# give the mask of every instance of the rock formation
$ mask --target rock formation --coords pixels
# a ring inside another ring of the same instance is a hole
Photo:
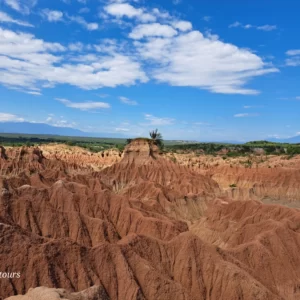
[[[75,152],[61,154],[34,148],[8,149],[5,157],[0,158],[1,181],[0,208],[0,272],[20,272],[20,278],[0,278],[0,298],[12,300],[59,299],[98,300],[139,300],[143,299],[158,300],[183,300],[256,299],[267,300],[300,299],[299,279],[300,275],[300,212],[296,209],[275,205],[267,205],[249,198],[236,201],[213,179],[215,175],[207,171],[201,174],[193,168],[175,163],[159,154],[158,148],[149,140],[137,139],[126,147],[122,158],[105,168],[92,166],[95,162],[87,159],[88,155],[83,153],[86,163],[82,163]],[[296,184],[291,184],[291,191],[297,190]],[[289,182],[284,188],[289,189]]]
[[[300,173],[300,155],[290,158],[284,155],[280,156],[275,155],[271,156],[255,156],[231,158],[225,158],[221,156],[215,156],[205,155],[197,156],[192,152],[187,154],[167,154],[167,158],[175,160],[180,165],[186,166],[198,173],[209,176],[219,184],[228,197],[238,200],[246,200],[250,199],[263,201],[265,203],[277,203],[300,208],[300,191],[299,187]],[[236,185],[234,189],[230,188],[232,184]]]

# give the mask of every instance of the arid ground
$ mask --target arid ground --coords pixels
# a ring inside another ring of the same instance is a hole
[[[122,154],[116,150],[108,150],[98,155],[79,148],[61,145],[46,145],[39,148],[0,148],[0,272],[20,272],[20,278],[0,278],[0,298],[12,300],[54,300],[59,299],[94,300],[253,300],[300,300],[300,156],[270,156],[260,155],[248,157],[226,158],[219,156],[168,153],[161,155],[157,147],[145,140],[134,140]]]

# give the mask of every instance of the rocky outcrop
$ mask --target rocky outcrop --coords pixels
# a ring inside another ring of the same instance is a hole
[[[63,161],[70,165],[74,164],[81,168],[85,168],[90,167],[95,171],[99,171],[104,168],[112,165],[118,162],[122,159],[122,154],[119,150],[115,149],[104,150],[97,153],[93,153],[89,151],[79,147],[71,147],[66,145],[56,144],[50,144],[41,146],[44,154],[48,159],[59,160]]]
[[[228,158],[220,156],[204,156],[206,155],[197,156],[193,153],[187,154],[166,154],[167,158],[174,160],[179,164],[187,167],[197,173],[208,176],[217,182],[224,192],[224,196],[237,200],[259,200],[265,203],[275,203],[300,208],[300,191],[299,187],[300,173],[300,155],[290,158],[286,155],[278,156],[252,156],[246,157]]]
[[[51,155],[55,153],[44,149],[42,153],[36,148],[11,149],[7,149],[7,158],[0,160],[1,179],[0,210],[0,272],[20,272],[20,278],[0,279],[0,297],[11,300],[58,299],[99,300],[175,300],[217,300],[221,299],[268,300],[299,299],[299,284],[300,214],[299,210],[277,205],[268,205],[252,200],[237,201],[221,188],[208,168],[202,173],[187,165],[181,165],[161,155],[155,144],[143,138],[134,141],[125,148],[123,156],[116,163],[96,170],[84,154],[79,154],[87,159],[86,163],[75,161],[75,152]]]
[[[66,300],[105,300],[109,299],[103,287],[98,287],[96,286],[79,293],[70,293],[64,289],[58,289],[43,287],[34,288],[36,289],[31,288],[26,295],[22,296],[13,296],[6,299],[9,300],[59,300],[57,299]]]
[[[6,160],[7,158],[6,151],[4,147],[2,146],[0,146],[0,159],[2,159]]]

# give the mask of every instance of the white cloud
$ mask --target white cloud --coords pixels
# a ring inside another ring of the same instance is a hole
[[[125,104],[129,105],[133,105],[132,106],[139,104],[137,102],[129,99],[125,97],[119,97],[120,101]]]
[[[58,43],[48,43],[30,34],[0,29],[0,83],[11,88],[25,89],[54,87],[59,84],[68,84],[84,89],[98,89],[104,87],[115,87],[121,85],[132,85],[138,82],[147,82],[149,78],[174,86],[186,86],[204,89],[215,93],[238,94],[256,94],[260,92],[246,87],[247,83],[255,77],[274,72],[280,71],[264,62],[262,58],[248,50],[239,48],[231,44],[221,41],[218,36],[208,32],[203,35],[200,31],[192,30],[192,23],[173,17],[168,13],[157,9],[136,8],[123,1],[114,1],[104,7],[106,13],[117,18],[126,17],[132,21],[132,29],[128,36],[134,40],[123,39],[106,41],[102,39],[98,45],[83,45],[79,42],[74,41],[66,47]],[[97,23],[89,23],[80,16],[69,16],[65,14],[65,18],[80,24],[89,30],[94,30],[99,27]],[[150,16],[161,22],[142,24]],[[80,51],[78,56],[74,51]]]
[[[211,124],[210,123],[202,122],[194,122],[193,125],[200,126],[211,126]]]
[[[105,12],[113,16],[120,18],[124,17],[131,18],[138,18],[140,21],[145,22],[152,22],[156,20],[156,17],[153,15],[144,11],[144,10],[140,8],[136,8],[131,5],[127,3],[113,3],[104,7]]]
[[[87,23],[86,28],[90,31],[97,30],[99,27],[98,23]]]
[[[70,50],[75,52],[76,51],[80,52],[81,51],[83,50],[84,46],[81,42],[78,42],[74,43],[70,43],[68,47],[69,49]]]
[[[267,136],[270,138],[280,139],[280,135],[276,134],[271,134]]]
[[[193,32],[183,33],[178,36],[171,38],[152,38],[145,42],[136,42],[135,45],[143,58],[158,63],[152,71],[152,76],[159,81],[168,83],[174,86],[186,86],[197,87],[209,90],[216,93],[235,94],[257,94],[258,91],[244,88],[244,86],[251,78],[274,72],[278,72],[277,68],[269,67],[264,63],[260,57],[254,54],[249,51],[224,42],[206,37],[199,31],[191,31]]]
[[[1,113],[0,111],[0,123],[11,122],[25,122],[42,124],[46,124],[57,127],[63,127],[74,128],[77,124],[74,122],[70,122],[66,120],[62,117],[58,118],[53,114],[49,114],[46,120],[41,121],[31,120],[27,120],[23,118],[16,116],[18,115],[7,113]]]
[[[180,21],[173,23],[174,28],[178,29],[182,31],[188,31],[192,29],[192,24],[190,22],[186,21]]]
[[[109,5],[104,8],[106,12],[114,16],[121,17],[125,16],[131,18],[139,16],[143,13],[143,10],[134,8],[133,6],[127,3],[114,3]]]
[[[24,92],[31,95],[40,96],[43,94],[41,92],[37,91],[26,91]]]
[[[287,66],[294,66],[292,67],[300,66],[300,49],[292,49],[287,51],[286,54],[289,58],[287,58],[285,62]]]
[[[264,31],[272,31],[277,29],[277,26],[275,25],[265,25],[261,26],[256,26],[256,29]]]
[[[31,34],[6,30],[0,28],[0,84],[13,88],[25,88],[30,89],[42,87],[53,87],[58,84],[68,84],[79,87],[83,89],[98,89],[104,87],[115,87],[119,85],[131,85],[136,83],[137,81],[146,82],[148,79],[142,70],[140,64],[128,56],[114,51],[110,53],[95,53],[96,60],[90,61],[84,61],[75,63],[70,60],[68,53],[64,54],[66,48],[60,44],[56,43],[48,43],[40,39],[36,38]]]
[[[131,130],[127,128],[115,128],[115,131],[120,132],[128,132]]]
[[[153,14],[158,18],[162,19],[163,20],[167,20],[172,18],[168,12],[166,11],[162,11],[157,8],[153,8],[151,12]]]
[[[300,49],[291,49],[293,50],[289,50],[285,53],[287,54],[285,55],[292,56],[300,55]]]
[[[19,20],[14,19],[4,12],[1,12],[0,10],[0,23],[13,23],[21,26],[30,27],[34,27],[34,26],[27,22],[26,22]]]
[[[175,29],[168,25],[163,25],[159,23],[153,23],[151,24],[144,24],[136,26],[133,30],[129,35],[130,38],[135,39],[141,39],[145,37],[172,37],[178,33]]]
[[[72,108],[79,109],[83,111],[93,110],[98,109],[106,109],[110,108],[110,105],[108,103],[102,102],[72,102],[69,100],[68,99],[56,98],[56,100],[62,103],[67,107]]]
[[[233,23],[229,25],[229,28],[234,28],[243,26],[241,23],[236,21],[236,22]]]
[[[79,16],[68,16],[69,19],[73,22],[77,23],[81,25],[88,30],[91,31],[97,30],[99,27],[98,23],[92,22],[90,23],[86,21],[83,17]]]
[[[3,0],[5,4],[9,6],[11,8],[19,12],[20,13],[25,14],[29,14],[31,9],[32,8],[36,5],[37,1],[38,0]]]
[[[145,120],[149,121],[149,123],[143,125],[159,126],[172,125],[174,123],[175,119],[169,118],[162,118],[156,117],[150,114],[145,114]]]
[[[250,29],[252,28],[263,31],[272,31],[277,29],[277,27],[276,25],[272,25],[266,24],[267,25],[258,26],[250,24],[247,24],[245,25],[239,22],[235,22],[231,24],[230,23],[229,28],[235,28],[240,27],[246,29]]]
[[[286,59],[286,65],[288,66],[297,67],[295,66],[300,66],[300,55],[299,57],[295,57],[290,59]]]
[[[19,11],[21,10],[21,8],[19,4],[18,0],[4,0],[5,3],[13,9]]]
[[[251,117],[255,117],[260,115],[256,113],[253,114],[247,113],[238,113],[240,114],[235,114],[234,117],[236,118]]]
[[[91,10],[87,7],[83,7],[85,8],[81,8],[79,11],[80,14],[89,13],[90,11]]]
[[[34,121],[34,122],[31,121],[31,123],[41,123],[47,124],[56,127],[73,128],[75,128],[77,124],[76,122],[70,122],[67,120],[65,120],[63,116],[59,117],[57,117],[53,114],[49,114],[46,120],[42,122],[38,122]]]
[[[13,114],[6,113],[0,112],[0,122],[23,122],[24,120],[24,119],[17,116]]]
[[[213,18],[210,16],[204,16],[203,19],[204,21],[208,22]]]
[[[110,96],[107,94],[98,94],[97,96],[101,98],[107,98]]]
[[[246,105],[242,108],[247,109],[258,108],[262,108],[265,106],[261,105],[256,105],[254,106]]]
[[[45,9],[43,11],[42,9],[42,14],[49,22],[53,22],[62,21],[63,17],[63,13],[60,11]]]

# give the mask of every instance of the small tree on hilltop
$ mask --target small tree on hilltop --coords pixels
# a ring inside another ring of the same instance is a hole
[[[158,129],[155,130],[151,131],[150,130],[149,134],[151,138],[157,146],[161,149],[163,148],[163,138],[162,134],[158,132]]]

